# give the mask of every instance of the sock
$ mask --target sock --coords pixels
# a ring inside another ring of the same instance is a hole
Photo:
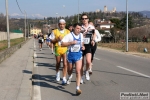
[[[63,80],[66,80],[66,77],[63,77]]]
[[[78,85],[76,88],[78,91],[80,89]]]

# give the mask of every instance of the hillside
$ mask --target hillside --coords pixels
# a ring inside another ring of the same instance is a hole
[[[150,17],[150,11],[140,11],[140,13],[142,13],[145,18],[147,16],[149,19]]]

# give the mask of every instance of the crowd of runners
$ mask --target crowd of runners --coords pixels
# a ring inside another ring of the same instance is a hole
[[[92,74],[92,63],[96,49],[97,49],[97,42],[101,41],[101,37],[99,31],[95,29],[94,24],[91,22],[89,22],[89,19],[87,15],[86,14],[82,14],[81,17],[82,24],[78,23],[74,24],[75,25],[70,25],[68,29],[64,28],[66,27],[66,22],[64,19],[60,19],[58,25],[58,29],[54,29],[51,34],[48,34],[44,36],[41,34],[40,33],[38,37],[39,41],[39,47],[41,51],[42,49],[42,45],[44,41],[47,45],[47,46],[51,48],[52,52],[52,54],[55,54],[56,62],[56,81],[60,81],[60,68],[61,60],[63,64],[62,77],[62,85],[69,84],[71,83],[71,80],[73,76],[73,68],[75,65],[76,77],[76,94],[79,95],[81,94],[80,84],[83,84],[84,80],[84,78],[89,81],[90,79],[90,74]],[[84,75],[85,73],[85,77]]]

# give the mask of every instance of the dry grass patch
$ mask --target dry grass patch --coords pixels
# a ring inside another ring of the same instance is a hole
[[[15,39],[11,39],[10,42],[10,46],[13,46],[18,44],[24,41],[24,38],[19,38]],[[0,41],[0,51],[1,51],[7,48],[7,41],[5,39],[4,41]]]
[[[150,52],[150,43],[145,43],[141,42],[135,43],[137,42],[129,42],[128,47],[129,47],[129,51],[132,52],[137,52],[144,53],[144,48],[147,48],[149,54]],[[126,43],[99,43],[98,45],[101,47],[105,47],[113,49],[122,50],[120,51],[125,51],[126,49]]]

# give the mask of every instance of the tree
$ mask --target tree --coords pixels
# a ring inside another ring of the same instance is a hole
[[[125,18],[122,18],[120,22],[121,28],[121,29],[126,30],[126,16],[123,17]],[[129,16],[128,19],[128,27],[129,29],[133,28],[133,20],[131,16]]]

